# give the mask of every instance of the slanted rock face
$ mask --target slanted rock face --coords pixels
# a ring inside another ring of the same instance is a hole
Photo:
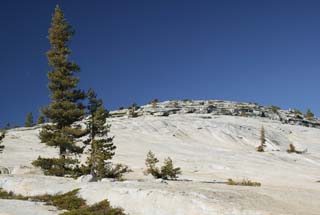
[[[197,114],[225,115],[248,117],[263,117],[279,121],[286,124],[299,125],[309,127],[320,128],[320,120],[316,118],[312,119],[307,119],[301,114],[297,114],[297,112],[293,110],[284,110],[273,107],[261,106],[256,103],[248,103],[227,101],[217,100],[185,100],[181,101],[171,101],[159,102],[155,104],[148,104],[140,107],[136,112],[138,116],[148,115],[161,116],[168,116],[174,114],[188,114],[192,113]],[[110,117],[120,117],[127,116],[128,109],[122,109],[124,110],[112,111],[110,113]]]

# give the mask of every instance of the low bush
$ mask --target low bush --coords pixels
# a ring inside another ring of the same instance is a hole
[[[85,207],[60,214],[61,215],[125,215],[125,214],[121,208],[115,208],[111,207],[109,201],[105,200],[90,206],[85,206]]]
[[[32,162],[32,165],[36,167],[40,167],[44,172],[45,175],[49,175],[58,176],[62,177],[67,175],[74,178],[79,176],[82,175],[81,169],[77,167],[78,161],[73,159],[67,158],[41,158],[39,155],[38,159]]]
[[[241,180],[243,181],[235,181],[232,179],[227,179],[229,180],[225,183],[228,185],[232,185],[245,186],[253,186],[260,187],[261,185],[261,183],[260,182],[256,182],[246,179]]]
[[[29,197],[25,197],[21,195],[17,195],[10,191],[11,192],[8,192],[0,188],[0,199],[10,199],[23,200],[27,200],[28,198]]]
[[[111,207],[109,201],[105,200],[91,206],[86,205],[86,201],[78,196],[77,197],[78,189],[68,192],[64,194],[48,195],[30,196],[30,197],[19,195],[13,194],[15,193],[5,191],[0,188],[0,199],[6,199],[27,200],[39,202],[43,202],[47,205],[51,205],[56,207],[60,210],[69,210],[59,215],[126,215],[121,208],[115,208]]]

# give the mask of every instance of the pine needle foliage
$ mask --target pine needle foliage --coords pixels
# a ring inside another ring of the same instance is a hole
[[[48,74],[49,83],[48,87],[51,92],[51,102],[48,107],[42,109],[43,113],[51,123],[43,126],[40,135],[40,140],[50,146],[59,147],[61,157],[65,156],[68,153],[81,153],[82,149],[75,144],[75,139],[86,134],[86,131],[82,130],[80,126],[71,126],[76,122],[84,118],[85,112],[84,107],[81,102],[85,98],[85,94],[83,91],[76,89],[80,78],[74,76],[74,74],[80,70],[78,65],[68,59],[71,52],[68,43],[75,32],[65,19],[64,14],[60,7],[56,6],[53,16],[48,38],[52,47],[47,53],[49,65],[52,69]]]
[[[91,145],[90,155],[88,158],[87,163],[90,169],[90,173],[94,179],[100,179],[106,177],[108,174],[107,161],[112,159],[115,154],[116,147],[113,143],[113,137],[107,137],[110,130],[110,125],[105,123],[108,116],[108,111],[104,108],[103,103],[101,99],[97,99],[97,96],[93,89],[89,89],[88,94],[87,92],[89,102],[88,104],[89,118],[87,124],[87,128],[89,131],[89,139],[85,142]]]
[[[169,156],[166,160],[165,158],[164,164],[160,169],[156,166],[159,161],[156,157],[154,153],[151,151],[149,151],[147,155],[147,157],[145,161],[146,169],[144,172],[145,175],[151,174],[154,178],[161,178],[165,180],[169,180],[168,179],[172,180],[176,180],[181,173],[181,169],[179,167],[175,168],[173,165],[173,162],[171,158]]]
[[[40,115],[37,120],[37,124],[40,125],[44,123],[45,123],[45,117],[41,115]]]

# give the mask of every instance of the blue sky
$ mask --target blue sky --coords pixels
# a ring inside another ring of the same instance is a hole
[[[320,90],[320,1],[314,0],[166,0],[70,0],[66,1],[42,0],[2,0],[0,10],[0,24],[1,28],[0,39],[0,63],[1,69],[0,86],[1,94],[0,117],[0,127],[7,121],[14,125],[22,125],[27,113],[31,111],[37,116],[39,107],[49,104],[46,73],[49,69],[45,53],[50,47],[46,37],[55,5],[59,4],[64,11],[67,19],[77,31],[70,45],[73,52],[70,58],[79,64],[81,68],[79,87],[83,89],[93,87],[109,109],[114,109],[120,106],[127,106],[133,103],[144,104],[156,97],[160,100],[185,99],[218,99],[257,102],[264,105],[275,105],[285,108],[296,108],[305,111],[308,107],[318,115],[320,114],[319,96]]]

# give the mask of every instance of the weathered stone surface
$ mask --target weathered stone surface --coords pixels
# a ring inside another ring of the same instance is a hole
[[[149,115],[160,116],[168,116],[174,114],[203,114],[222,115],[226,115],[246,117],[263,117],[268,118],[274,120],[280,121],[285,124],[299,125],[309,127],[320,128],[320,120],[316,118],[314,119],[306,119],[303,115],[292,109],[286,110],[279,109],[266,106],[262,106],[255,103],[247,102],[249,103],[217,100],[180,100],[176,101],[171,101],[159,102],[156,104],[148,104],[140,107],[137,111],[137,116]],[[113,111],[109,113],[111,117],[121,117],[130,115],[128,109],[122,109],[124,110]]]

